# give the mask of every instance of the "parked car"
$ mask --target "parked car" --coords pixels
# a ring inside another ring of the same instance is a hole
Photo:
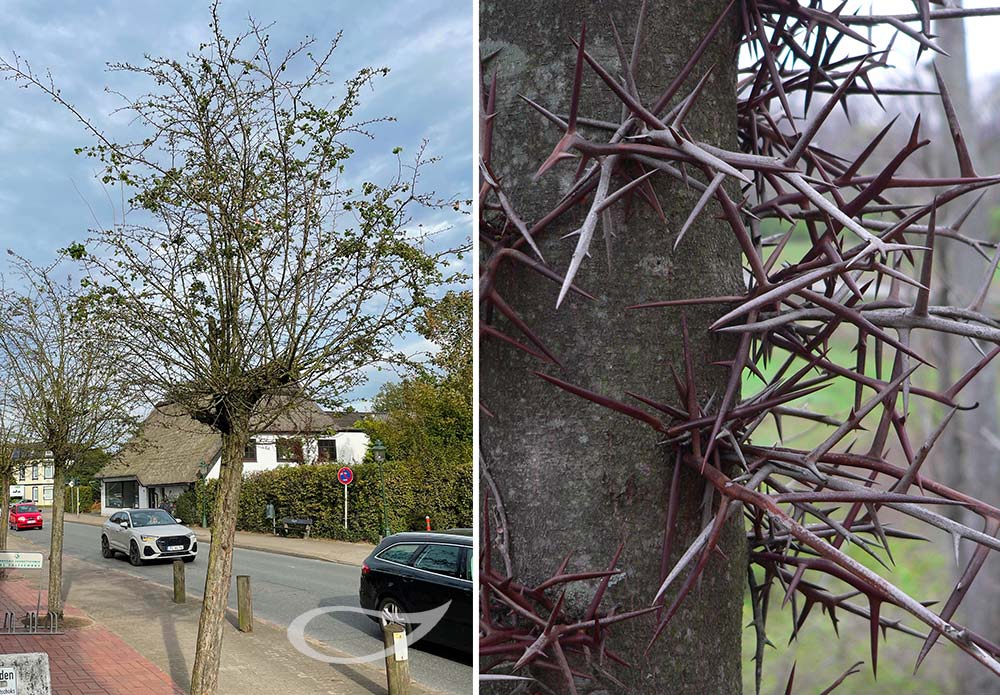
[[[141,566],[145,561],[161,559],[181,559],[185,562],[191,562],[197,557],[198,547],[195,533],[162,509],[131,509],[115,513],[101,526],[101,553],[104,558],[110,559],[115,557],[116,552],[125,553],[133,566]]]
[[[32,502],[19,503],[11,504],[9,509],[8,522],[8,528],[19,531],[25,529],[43,529],[43,523],[42,515],[37,505]]]
[[[424,612],[452,602],[442,620],[424,639],[471,653],[473,642],[473,624],[472,602],[473,586],[472,559],[473,555],[471,531],[455,529],[444,533],[418,532],[396,534],[385,538],[363,562],[359,591],[362,608],[379,611],[379,618],[372,617],[383,625],[391,622],[403,625],[409,633],[414,626],[407,621],[406,614]]]

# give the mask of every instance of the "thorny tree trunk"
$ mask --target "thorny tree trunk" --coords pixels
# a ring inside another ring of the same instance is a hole
[[[710,212],[703,213],[674,253],[673,241],[699,195],[660,179],[656,189],[667,217],[666,225],[637,198],[628,221],[613,207],[617,235],[611,242],[611,271],[602,249],[582,267],[575,283],[597,297],[592,303],[572,296],[556,311],[556,286],[527,272],[500,289],[566,367],[547,366],[494,340],[483,343],[480,371],[482,400],[495,416],[482,418],[481,445],[484,466],[496,483],[509,525],[509,553],[515,576],[530,585],[550,575],[567,553],[574,552],[568,571],[603,570],[622,541],[621,580],[613,581],[602,608],[621,612],[649,606],[661,581],[661,547],[673,454],[636,422],[558,390],[530,373],[537,369],[616,399],[631,390],[657,400],[676,403],[671,366],[683,374],[679,310],[625,311],[627,305],[653,300],[741,293],[740,251],[727,227]],[[607,12],[626,38],[634,32],[640,2],[587,3],[493,0],[481,2],[481,50],[484,56],[500,50],[486,70],[497,69],[499,89],[493,151],[493,168],[528,221],[535,221],[569,186],[576,163],[565,163],[533,184],[529,179],[560,137],[516,97],[520,93],[564,114],[568,109],[575,51],[569,40],[587,21],[587,48],[605,65],[619,64]],[[635,666],[613,670],[631,692],[728,695],[741,692],[741,621],[747,550],[739,517],[725,532],[702,581],[649,652],[645,651],[656,625],[652,618],[615,625],[608,645]],[[661,93],[726,4],[723,0],[651,2],[637,82],[643,97]],[[715,70],[686,125],[695,137],[735,150],[735,23],[731,34],[724,32],[692,74],[695,81],[714,63]],[[701,405],[713,391],[721,398],[728,370],[709,364],[733,356],[735,343],[707,333],[717,309],[692,308],[686,311]],[[672,565],[706,522],[704,485],[685,469]],[[588,73],[583,86],[581,116],[618,120],[621,108]],[[541,251],[555,269],[567,268],[573,244],[558,237],[573,230],[578,217],[546,232]],[[584,613],[591,596],[583,591],[565,596],[571,615]],[[609,692],[614,686],[579,683],[580,692]],[[562,679],[538,672],[558,692],[566,692]]]
[[[63,619],[62,569],[64,529],[65,495],[65,473],[66,461],[56,455],[53,461],[54,466],[51,535],[49,561],[48,601],[47,608],[49,614],[58,616],[59,620]]]
[[[2,514],[2,519],[0,519],[0,551],[5,551],[7,548],[8,526],[7,521],[9,513],[9,507],[10,499],[9,490],[12,477],[10,473],[4,473],[0,478],[0,514]],[[0,579],[6,578],[6,570],[0,568]]]
[[[211,543],[204,593],[203,607],[200,616],[195,659],[191,684],[191,695],[210,695],[217,692],[222,645],[224,621],[231,581],[234,543],[240,490],[242,485],[243,455],[249,438],[247,421],[245,417],[239,425],[231,426],[229,431],[222,434],[222,454],[217,491],[213,512]]]
[[[958,413],[938,444],[940,454],[938,474],[941,481],[955,489],[973,491],[978,498],[992,504],[1000,504],[1000,475],[997,446],[1000,436],[997,419],[996,369],[987,369],[966,389],[965,401],[978,404],[977,409]],[[974,163],[980,174],[992,174],[981,154],[968,72],[964,21],[938,21],[935,26],[939,43],[950,55],[934,58],[947,85]],[[966,246],[944,240],[940,261],[941,295],[935,302],[944,305],[967,306],[973,301],[986,276],[987,266],[983,259]],[[995,599],[1000,591],[1000,565],[992,552],[964,601],[959,618],[974,632],[995,639],[1000,633],[1000,603]],[[943,383],[951,384],[981,356],[967,339],[939,333],[936,361]],[[995,677],[986,670],[969,666],[964,659],[956,659],[957,677],[961,693],[991,693],[997,686]],[[975,238],[990,238],[990,211],[996,203],[996,195],[988,188],[986,196],[963,224],[962,231]],[[957,507],[948,511],[962,522],[977,527],[982,524],[975,515]],[[972,552],[971,544],[962,544],[962,567],[953,567],[953,580],[957,581]],[[950,156],[946,163],[952,173],[957,172],[957,163]],[[957,216],[959,209],[957,205],[950,213]],[[983,307],[987,315],[993,314],[989,307]]]

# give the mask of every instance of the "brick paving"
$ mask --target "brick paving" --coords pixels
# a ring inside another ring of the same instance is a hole
[[[13,636],[0,634],[0,653],[46,652],[49,656],[53,695],[133,695],[139,693],[151,695],[183,695],[184,691],[177,687],[168,675],[152,662],[144,657],[119,637],[98,623],[92,622],[85,627],[71,628],[61,635],[32,636],[24,635]],[[0,611],[13,610],[19,621],[27,610],[35,610],[38,594],[37,578],[25,576],[32,573],[10,573],[7,579],[0,582]],[[83,612],[68,604],[64,608],[66,618],[90,619]],[[41,598],[42,612],[46,603],[46,592],[43,587]]]

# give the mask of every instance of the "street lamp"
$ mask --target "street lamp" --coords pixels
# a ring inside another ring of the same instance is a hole
[[[376,439],[371,448],[373,459],[379,464],[380,470],[381,489],[383,513],[383,539],[389,535],[387,511],[387,502],[384,473],[385,447],[380,439]]]
[[[203,491],[200,507],[201,507],[202,528],[207,528],[207,515],[205,505],[206,492],[204,488]],[[199,474],[203,482],[203,489],[207,484],[208,464],[203,460],[199,464]]]

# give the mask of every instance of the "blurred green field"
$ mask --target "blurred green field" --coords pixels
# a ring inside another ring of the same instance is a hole
[[[880,636],[877,680],[872,674],[868,619],[838,611],[840,638],[819,606],[815,607],[796,639],[790,642],[793,624],[792,606],[781,606],[785,594],[778,584],[772,594],[768,620],[768,638],[775,646],[766,648],[761,693],[782,694],[793,664],[797,663],[794,693],[820,693],[854,663],[862,660],[861,672],[852,676],[835,692],[839,695],[895,694],[922,695],[958,695],[947,687],[950,672],[958,666],[979,667],[944,640],[937,644],[914,677],[913,666],[923,640],[890,631],[887,639]],[[853,557],[885,575],[888,580],[919,600],[945,601],[951,589],[953,565],[948,540],[937,536],[929,542],[895,540],[891,546],[895,565],[882,555],[892,570],[887,572],[860,549],[844,546]],[[834,428],[785,416],[780,432],[773,417],[767,417],[755,431],[752,441],[764,445],[777,443],[798,448],[811,448],[825,439]],[[855,396],[853,383],[838,377],[821,391],[788,405],[843,419],[850,413]],[[857,330],[845,324],[837,331],[829,346],[829,360],[853,368]],[[744,604],[744,624],[750,626],[744,633],[744,692],[754,693],[755,667],[753,660],[755,641],[749,593]],[[792,240],[782,253],[782,260],[799,260],[807,249],[807,240]],[[787,355],[776,350],[772,361],[758,366],[768,378],[774,375]],[[921,630],[920,622],[891,607],[883,607],[882,616],[901,619],[909,626]],[[927,536],[928,529],[912,525],[906,517],[886,515],[887,522]],[[757,377],[745,371],[743,397],[756,393],[764,385]],[[883,379],[891,371],[893,351],[888,348],[883,361]],[[873,344],[869,340],[866,372],[874,376]],[[782,226],[769,220],[763,234],[776,234]],[[869,433],[878,419],[878,410],[864,422]],[[868,443],[863,433],[853,450],[864,450]],[[805,363],[797,359],[785,374],[791,374]],[[835,593],[846,593],[849,586],[833,586]],[[913,398],[910,409],[927,407]],[[874,394],[867,388],[862,394],[862,402]],[[853,600],[867,608],[864,597]],[[889,445],[898,446],[892,437]]]

